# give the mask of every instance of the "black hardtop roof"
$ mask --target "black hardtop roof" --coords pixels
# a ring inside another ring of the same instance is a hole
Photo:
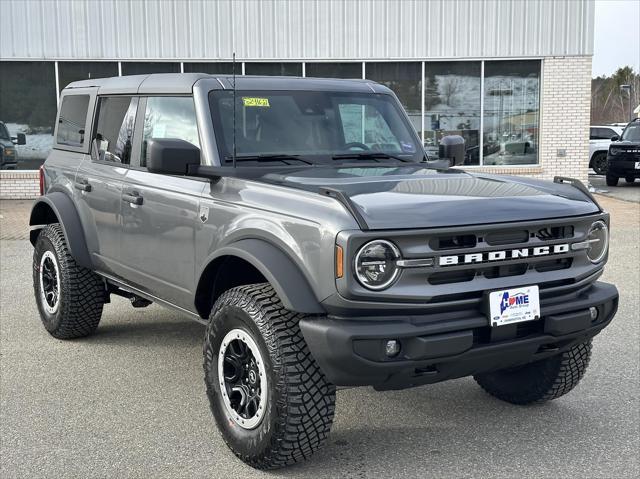
[[[85,88],[98,88],[98,94],[190,94],[197,82],[203,82],[203,86],[209,89],[231,89],[233,84],[233,75],[212,75],[201,73],[157,73],[159,74],[136,75],[84,80],[73,82],[66,86],[63,91],[68,94],[72,89]],[[370,93],[391,93],[388,88],[372,81],[360,79],[336,79],[282,76],[263,76],[237,75],[235,79],[236,89],[241,90],[299,90],[322,91],[336,91]]]

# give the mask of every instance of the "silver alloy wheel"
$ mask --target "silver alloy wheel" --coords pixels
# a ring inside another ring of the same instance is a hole
[[[263,359],[256,344],[249,334],[244,329],[233,329],[226,334],[221,343],[218,358],[218,376],[222,398],[228,413],[236,424],[245,429],[253,429],[259,425],[265,413],[268,390],[267,378]]]
[[[45,251],[41,258],[39,272],[40,288],[42,304],[46,311],[50,314],[54,314],[58,311],[60,299],[60,293],[61,289],[60,282],[60,274],[57,259],[54,253],[50,251]]]

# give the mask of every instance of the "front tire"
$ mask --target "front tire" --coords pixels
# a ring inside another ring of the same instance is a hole
[[[335,386],[329,383],[308,350],[298,324],[303,315],[286,310],[271,285],[264,283],[237,287],[223,293],[216,302],[211,313],[204,344],[204,360],[205,382],[211,409],[224,440],[233,453],[246,463],[258,469],[274,469],[295,463],[307,458],[325,443],[333,421],[335,405]]]
[[[593,156],[592,161],[592,167],[595,173],[599,175],[605,175],[607,171],[607,153],[598,153]]]
[[[43,325],[50,334],[59,339],[67,339],[87,336],[95,331],[100,321],[105,298],[105,289],[102,280],[92,271],[78,265],[70,254],[63,231],[59,224],[52,224],[45,227],[40,233],[36,242],[33,259],[33,280],[35,297]]]
[[[569,392],[576,386],[583,376],[589,363],[592,347],[591,340],[574,346],[568,350],[555,356],[532,363],[513,368],[475,375],[474,379],[489,394],[504,401],[514,404],[523,405],[533,403],[540,403],[555,399]]]
[[[612,175],[607,175],[606,178],[606,182],[607,186],[616,186],[618,185],[619,177],[611,176]]]

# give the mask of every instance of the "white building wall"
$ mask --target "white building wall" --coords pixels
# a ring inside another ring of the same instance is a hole
[[[530,57],[565,55],[591,55],[593,51],[594,0],[398,0],[392,1],[366,0],[131,0],[3,0],[2,12],[10,12],[0,29],[0,59],[207,60],[230,59],[235,50],[238,60],[340,60]]]

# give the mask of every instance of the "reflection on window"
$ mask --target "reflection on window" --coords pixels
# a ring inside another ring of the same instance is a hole
[[[478,165],[480,161],[479,146],[481,84],[480,77],[481,69],[480,62],[436,62],[425,64],[425,132],[424,139],[425,147],[429,156],[437,158],[438,154],[438,145],[443,136],[450,135],[459,135],[464,138],[466,147],[465,164],[472,165]]]
[[[358,62],[351,62],[335,63],[328,62],[324,63],[305,63],[305,74],[307,77],[328,78],[361,79],[362,77],[362,64]]]
[[[121,62],[122,76],[129,75],[149,74],[156,73],[180,73],[180,63],[164,62]]]
[[[17,154],[17,169],[37,169],[45,160],[53,145],[53,129],[55,122],[57,108],[56,101],[55,78],[54,62],[34,62],[6,61],[0,63],[0,122],[4,123],[8,130],[10,135],[15,137],[19,133],[26,134],[26,145],[16,146]]]
[[[183,69],[185,73],[195,73],[218,74],[233,74],[233,62],[185,62],[183,65]],[[241,74],[241,64],[236,62],[236,74]]]
[[[538,160],[540,61],[486,61],[485,66],[484,99],[484,165],[536,164]]]
[[[164,138],[181,139],[200,147],[193,98],[189,97],[150,97],[147,101],[143,131],[143,136],[141,160],[141,166],[146,166],[146,150],[147,140],[154,138]]]
[[[126,97],[104,97],[100,99],[96,137],[99,149],[95,153],[100,161],[110,161],[129,165],[131,157],[131,150],[138,98]]]
[[[302,76],[302,63],[296,63],[282,62],[278,63],[257,63],[245,63],[245,75],[252,75],[277,76]]]
[[[118,76],[118,68],[117,63],[113,62],[58,62],[59,86],[61,91],[64,88],[70,83],[75,81],[99,78],[105,78]]]
[[[422,118],[421,95],[422,84],[421,77],[421,62],[373,62],[366,64],[365,70],[366,78],[382,84],[393,90],[398,97],[408,114],[411,122],[417,132],[421,131]]]
[[[57,143],[70,146],[79,147],[84,144],[85,132],[85,125],[87,118],[89,95],[66,95],[63,99],[59,117],[57,133]]]

